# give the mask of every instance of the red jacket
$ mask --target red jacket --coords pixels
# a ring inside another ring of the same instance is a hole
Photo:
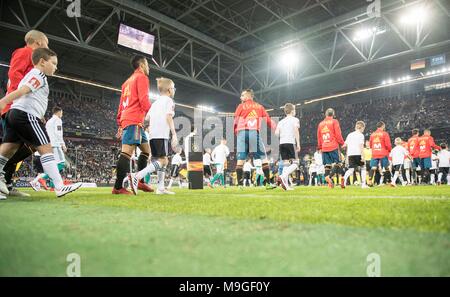
[[[269,127],[274,130],[276,127],[276,123],[274,123],[268,114],[263,106],[257,103],[252,100],[247,100],[239,105],[236,110],[235,114],[234,125],[234,132],[236,133],[242,130],[255,130],[259,131],[261,127],[262,121],[264,119]]]
[[[318,150],[322,150],[324,152],[330,152],[335,150],[339,148],[339,145],[343,145],[345,142],[342,136],[340,126],[338,120],[334,119],[330,116],[327,116],[318,126],[317,134],[318,146],[317,145]]]
[[[407,148],[410,154],[413,159],[418,158],[419,158],[419,144],[418,142],[419,136],[412,136],[408,141],[408,146]]]
[[[119,127],[125,128],[131,125],[138,125],[142,126],[146,115],[150,108],[151,104],[148,93],[149,93],[149,78],[138,68],[122,86],[122,93],[117,115],[117,122]]]
[[[8,73],[8,77],[7,94],[17,90],[18,86],[20,82],[29,71],[34,67],[32,63],[32,55],[33,49],[27,46],[22,48],[16,49],[13,53],[11,57],[10,66]],[[9,103],[1,112],[2,115],[8,112],[12,104],[13,103]]]
[[[442,149],[441,148],[435,144],[434,139],[432,136],[426,136],[424,135],[418,138],[419,148],[419,158],[428,158],[432,157],[432,148],[434,148],[438,150]]]
[[[388,133],[380,128],[379,127],[370,137],[370,146],[372,150],[372,159],[380,159],[386,157],[388,157],[390,152],[392,148],[390,137]]]

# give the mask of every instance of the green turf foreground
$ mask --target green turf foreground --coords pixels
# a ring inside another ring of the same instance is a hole
[[[363,190],[358,188],[336,189],[301,187],[292,192],[250,188],[242,190],[236,188],[195,191],[174,189],[178,195],[165,197],[142,193],[133,197],[112,196],[109,189],[83,189],[62,199],[56,199],[53,193],[38,192],[26,199],[12,198],[0,202],[0,276],[65,276],[72,270],[78,254],[81,276],[367,276],[367,270],[374,272],[373,265],[378,265],[381,276],[450,276],[450,186],[437,187],[377,188]]]

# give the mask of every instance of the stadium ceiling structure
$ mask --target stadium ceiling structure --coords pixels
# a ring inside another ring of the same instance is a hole
[[[242,88],[253,88],[267,107],[280,106],[284,89],[289,88],[291,93],[296,93],[303,82],[357,69],[373,64],[392,61],[405,56],[450,45],[450,6],[447,0],[380,0],[380,15],[368,12],[368,6],[373,3],[362,0],[81,0],[81,16],[69,18],[66,12],[69,1],[61,0],[6,0],[1,2],[0,27],[20,32],[35,28],[46,32],[51,41],[66,46],[62,56],[72,56],[75,60],[74,66],[81,65],[105,72],[108,67],[98,67],[98,57],[102,57],[103,61],[127,61],[130,53],[118,47],[116,42],[119,23],[124,23],[152,34],[156,36],[154,59],[159,64],[150,66],[156,71],[164,75],[237,98]],[[401,27],[398,22],[399,15],[407,9],[418,5],[426,5],[434,15],[431,24],[414,29]],[[299,53],[300,61],[298,66],[290,65],[281,66],[279,58],[287,49]],[[357,40],[354,36],[357,30],[373,30],[369,39]],[[288,74],[283,68],[290,68]]]

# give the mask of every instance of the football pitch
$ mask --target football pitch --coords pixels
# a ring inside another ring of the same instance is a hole
[[[193,191],[175,188],[176,196],[161,196],[140,192],[138,196],[112,196],[110,188],[82,189],[61,199],[56,199],[53,193],[27,191],[33,195],[28,198],[10,198],[0,203],[0,276],[65,276],[69,262],[67,256],[74,253],[79,255],[81,276],[366,276],[374,254],[378,257],[381,276],[450,276],[450,186],[420,187],[362,189],[355,187],[340,189],[297,187],[293,192],[285,192],[280,189],[246,188],[209,189]]]

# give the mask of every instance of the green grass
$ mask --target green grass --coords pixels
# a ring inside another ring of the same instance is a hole
[[[176,196],[159,196],[141,193],[137,197],[112,196],[109,189],[83,189],[62,199],[56,199],[53,193],[32,193],[32,197],[24,199],[13,198],[0,202],[0,276],[65,276],[67,264],[66,256],[73,251],[81,256],[81,272],[83,276],[325,276],[365,276],[368,263],[365,258],[371,253],[378,253],[381,258],[381,272],[383,276],[450,276],[450,186],[437,187],[375,188],[364,190],[359,188],[335,189],[301,187],[292,192],[249,188],[242,190],[235,188],[194,191],[176,189]]]

